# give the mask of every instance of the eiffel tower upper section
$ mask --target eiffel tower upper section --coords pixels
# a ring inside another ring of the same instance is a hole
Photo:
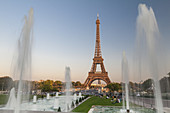
[[[100,25],[99,14],[97,14],[96,27],[96,42],[95,49],[95,53],[94,57],[102,57],[101,51],[100,38],[100,26],[99,28]]]

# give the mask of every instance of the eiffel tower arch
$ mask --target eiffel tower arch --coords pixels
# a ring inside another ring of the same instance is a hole
[[[89,71],[88,76],[84,83],[84,87],[90,87],[93,81],[98,80],[99,85],[101,83],[100,80],[102,80],[107,84],[111,83],[111,82],[108,76],[108,72],[106,72],[103,61],[105,60],[102,57],[101,49],[100,40],[100,33],[99,26],[100,24],[99,15],[97,15],[96,26],[96,39],[95,48],[95,52],[93,60],[93,62],[90,72]],[[101,71],[99,71],[101,72],[97,71],[97,67],[100,67]]]

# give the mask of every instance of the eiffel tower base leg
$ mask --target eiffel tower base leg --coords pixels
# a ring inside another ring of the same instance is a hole
[[[89,87],[89,89],[93,81],[98,80],[103,80],[106,84],[110,84],[111,82],[107,74],[109,74],[107,72],[103,73],[97,73],[89,72],[89,75],[86,80],[84,84],[84,87]]]

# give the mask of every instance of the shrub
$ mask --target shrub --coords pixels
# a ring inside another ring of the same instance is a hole
[[[74,102],[72,100],[72,104],[71,107],[74,108]]]
[[[79,101],[78,103],[78,98],[76,101],[76,105],[78,105]]]
[[[59,106],[58,111],[59,112],[61,112],[61,108]]]
[[[80,97],[79,102],[82,102],[82,99]]]
[[[89,95],[85,95],[84,99],[86,99],[88,96]]]

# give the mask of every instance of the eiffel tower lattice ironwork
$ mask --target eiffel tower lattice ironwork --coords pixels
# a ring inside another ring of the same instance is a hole
[[[103,60],[101,52],[100,37],[100,33],[99,26],[100,24],[99,15],[97,15],[96,26],[96,41],[95,48],[95,52],[93,60],[93,62],[90,72],[89,71],[88,76],[84,83],[85,88],[86,87],[90,87],[92,82],[96,80],[98,80],[99,85],[100,84],[100,80],[103,80],[107,84],[111,83],[111,82],[108,76],[108,72],[106,72],[103,62],[104,58]],[[101,70],[100,72],[96,71],[97,67],[97,65],[100,65]]]

